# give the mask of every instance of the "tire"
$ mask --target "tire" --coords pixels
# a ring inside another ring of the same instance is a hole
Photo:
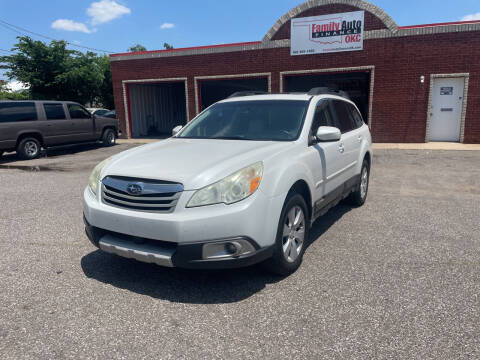
[[[31,137],[26,137],[20,141],[17,147],[16,151],[18,155],[21,159],[30,160],[36,158],[40,155],[41,149],[41,145],[37,138]]]
[[[115,145],[116,141],[116,134],[114,130],[109,128],[105,130],[102,136],[102,141],[103,145],[107,147]]]
[[[367,159],[363,159],[362,168],[360,175],[360,180],[354,191],[351,193],[347,199],[349,204],[356,206],[361,206],[365,203],[367,196],[368,192],[369,180],[370,169]]]
[[[301,264],[305,250],[308,238],[310,224],[310,220],[308,215],[307,206],[303,197],[299,194],[294,194],[286,198],[280,217],[274,251],[272,257],[265,262],[266,270],[278,275],[287,275],[296,271]],[[295,223],[296,219],[298,222],[292,229],[291,222]]]

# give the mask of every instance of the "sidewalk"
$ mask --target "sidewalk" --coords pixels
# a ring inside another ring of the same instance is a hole
[[[464,144],[460,143],[440,142],[432,142],[428,143],[373,143],[373,149],[388,149],[411,150],[471,150],[469,151],[475,150],[480,151],[480,144]],[[117,143],[122,144],[143,144],[152,143],[157,141],[161,141],[161,139],[150,139],[143,138],[139,139],[117,139]]]
[[[373,143],[373,149],[389,149],[412,150],[461,150],[459,151],[468,150],[480,150],[480,144],[465,144],[461,143],[441,142],[431,142],[427,143]]]

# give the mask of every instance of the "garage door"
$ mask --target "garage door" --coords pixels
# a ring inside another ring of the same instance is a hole
[[[347,73],[327,73],[296,75],[289,75],[285,76],[284,81],[285,92],[306,92],[315,87],[328,87],[347,92],[350,98],[358,107],[365,121],[368,122],[368,106],[370,86],[370,72],[351,72]]]
[[[129,84],[129,98],[132,132],[132,137],[163,137],[170,136],[173,128],[178,125],[185,125],[187,120],[186,109],[185,82],[176,82],[172,83],[144,84]]]
[[[200,111],[206,108],[216,102],[224,99],[236,92],[241,91],[261,91],[268,92],[268,77],[263,77],[261,78],[247,78],[235,79],[213,80],[200,80],[199,84],[200,90]]]

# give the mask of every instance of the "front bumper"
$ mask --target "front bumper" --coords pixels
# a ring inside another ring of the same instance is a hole
[[[161,266],[197,269],[208,269],[235,268],[249,266],[262,261],[273,255],[273,245],[268,247],[260,248],[256,242],[246,237],[242,237],[223,239],[218,239],[206,242],[184,243],[178,244],[164,241],[152,240],[121,234],[98,228],[91,226],[84,216],[85,229],[86,235],[93,244],[102,250],[106,252],[148,263],[153,263]],[[222,242],[237,241],[239,240],[248,241],[255,249],[255,251],[238,257],[218,259],[202,259],[202,253],[203,245],[210,242]]]

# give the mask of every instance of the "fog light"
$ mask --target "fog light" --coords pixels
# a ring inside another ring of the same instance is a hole
[[[229,241],[221,241],[217,242],[207,243],[203,245],[202,254],[202,259],[214,259],[233,258],[250,253],[255,251],[255,249],[250,242],[244,239],[237,239]]]

